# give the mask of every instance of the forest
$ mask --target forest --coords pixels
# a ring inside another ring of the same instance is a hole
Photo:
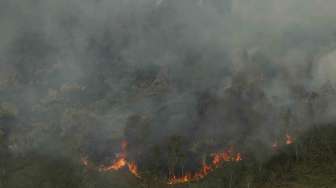
[[[336,23],[336,1],[329,0],[114,0],[0,0],[0,188],[336,188]]]

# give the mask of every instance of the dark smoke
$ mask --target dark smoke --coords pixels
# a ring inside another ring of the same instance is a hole
[[[319,124],[334,121],[336,72],[335,55],[336,37],[334,24],[336,2],[328,0],[317,1],[309,0],[255,0],[251,1],[235,0],[97,0],[93,1],[85,0],[44,0],[1,0],[0,5],[0,55],[0,109],[1,129],[8,144],[11,155],[24,156],[31,152],[55,158],[64,156],[76,160],[82,153],[98,164],[110,162],[119,151],[120,140],[126,139],[129,143],[129,155],[140,163],[143,170],[154,165],[166,170],[170,164],[166,164],[174,153],[183,160],[176,162],[194,168],[196,161],[203,160],[203,156],[232,145],[256,155],[260,147],[270,148],[273,140],[282,139],[287,131],[294,135]],[[153,164],[152,158],[160,157],[159,164]]]

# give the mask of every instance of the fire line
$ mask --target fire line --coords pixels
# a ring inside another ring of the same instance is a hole
[[[211,154],[211,163],[209,164],[203,162],[201,168],[195,172],[187,172],[177,177],[174,173],[169,173],[166,183],[170,185],[188,183],[198,181],[204,179],[208,174],[212,172],[217,168],[221,167],[224,163],[233,162],[239,162],[243,160],[242,154],[234,151],[233,147],[232,147],[222,152],[219,152]],[[92,169],[94,168],[101,172],[105,172],[116,171],[120,170],[124,168],[128,168],[129,172],[134,176],[138,178],[142,178],[138,170],[138,166],[135,161],[127,161],[127,142],[123,141],[121,145],[121,152],[117,156],[116,160],[112,164],[108,165],[102,165],[97,168],[92,165],[89,160],[85,157],[81,157],[80,161],[82,165]],[[293,139],[287,132],[285,142],[288,146],[293,143]],[[278,148],[278,144],[273,142],[272,148],[274,149]]]

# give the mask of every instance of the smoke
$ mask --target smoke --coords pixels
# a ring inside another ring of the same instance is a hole
[[[15,118],[18,122],[9,138],[11,151],[21,153],[31,150],[47,153],[51,150],[74,154],[79,150],[83,150],[97,160],[106,160],[119,149],[109,149],[125,137],[130,141],[130,150],[133,155],[141,155],[159,143],[166,144],[170,138],[177,135],[186,138],[188,145],[198,152],[203,152],[205,145],[209,151],[229,145],[238,145],[242,147],[252,142],[259,142],[270,147],[273,141],[288,132],[293,132],[297,129],[307,129],[315,124],[333,121],[336,104],[332,103],[333,95],[325,96],[323,88],[333,89],[336,83],[335,70],[335,28],[334,24],[336,2],[329,0],[318,1],[308,0],[245,0],[220,1],[212,0],[195,1],[191,0],[112,0],[60,0],[56,1],[48,0],[1,0],[0,5],[0,23],[2,27],[0,34],[0,75],[1,103],[13,103],[19,111]]]

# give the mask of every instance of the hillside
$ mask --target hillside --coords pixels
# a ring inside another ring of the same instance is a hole
[[[0,188],[168,188],[173,187],[180,188],[335,188],[336,124],[336,23],[335,0],[118,0],[0,0],[0,123]]]

